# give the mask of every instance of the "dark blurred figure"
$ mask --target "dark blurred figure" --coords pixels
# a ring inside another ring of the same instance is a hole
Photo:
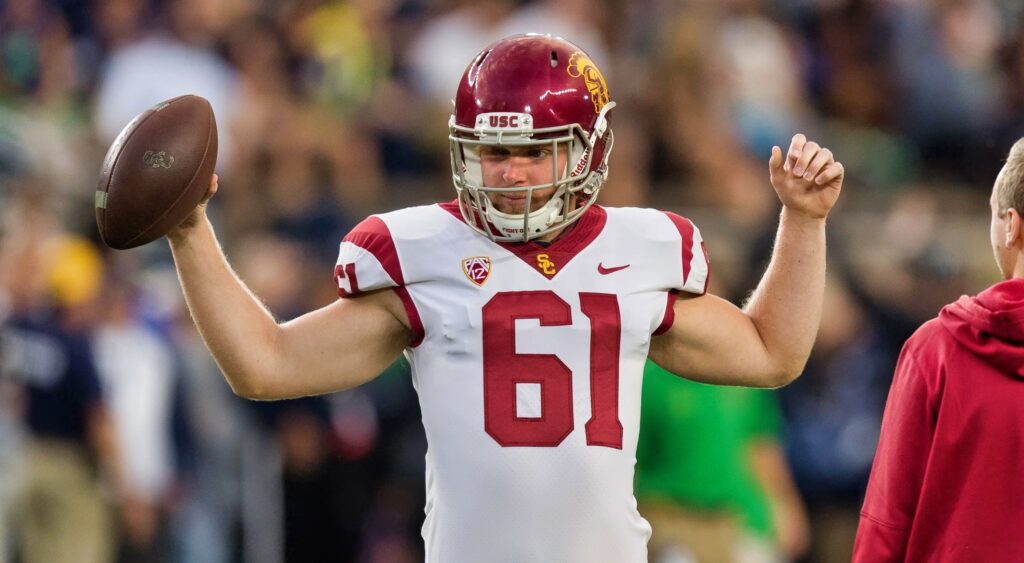
[[[24,390],[26,435],[24,480],[20,488],[15,525],[19,532],[21,559],[25,563],[104,563],[114,560],[114,525],[106,491],[114,492],[126,503],[116,431],[104,398],[88,338],[87,327],[76,323],[73,308],[91,297],[73,286],[64,286],[53,270],[57,257],[50,252],[62,237],[45,201],[37,192],[22,192],[6,210],[5,235],[0,251],[0,290],[9,304],[8,314],[0,328],[0,375],[4,381],[13,381]],[[85,265],[76,274],[81,286],[96,291],[98,279],[89,279],[89,258],[61,255],[58,260]]]
[[[281,451],[283,468],[285,563],[298,563],[321,560],[328,558],[339,561],[354,561],[360,550],[361,524],[368,511],[371,491],[365,486],[371,480],[363,466],[344,463],[331,449],[330,428],[327,410],[319,398],[288,402],[277,417],[276,432]]]
[[[367,387],[323,397],[282,402],[262,411],[272,421],[281,457],[285,563],[303,563],[313,561],[360,561],[370,563],[396,563],[422,561],[423,555],[419,535],[423,520],[422,503],[425,499],[424,484],[419,478],[427,445],[418,419],[419,410],[408,381],[410,374],[407,362],[400,360]]]
[[[851,552],[857,517],[857,508],[869,473],[875,434],[878,428],[893,354],[879,326],[853,297],[843,282],[833,277],[828,280],[821,325],[815,345],[802,377],[779,392],[788,429],[786,447],[796,481],[812,515],[812,541],[810,561],[828,563],[846,560]]]
[[[418,535],[423,518],[423,457],[426,447],[416,399],[409,382],[409,366],[400,361],[378,379],[364,387],[328,396],[270,403],[244,403],[245,410],[260,420],[261,439],[273,438],[271,458],[279,460],[279,467],[250,468],[244,486],[256,497],[266,491],[251,488],[260,482],[280,491],[280,553],[286,563],[329,560],[390,562],[423,560]],[[296,315],[301,309],[318,305],[320,296],[311,270],[320,270],[308,242],[272,235],[244,237],[235,248],[240,273],[250,280],[252,290],[286,319]],[[245,534],[267,533],[256,518],[246,515]],[[259,446],[249,445],[249,455],[258,455]]]

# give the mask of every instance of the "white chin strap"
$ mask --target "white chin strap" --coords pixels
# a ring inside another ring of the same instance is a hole
[[[522,214],[510,214],[502,212],[495,208],[489,198],[483,197],[485,219],[493,225],[499,231],[502,236],[520,238],[525,241],[530,239],[536,234],[542,232],[563,219],[562,209],[563,205],[563,198],[561,193],[556,193],[540,208],[528,214],[526,220],[527,233],[524,233],[524,218]]]

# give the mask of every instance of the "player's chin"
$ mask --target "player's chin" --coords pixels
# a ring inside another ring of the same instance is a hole
[[[503,210],[504,213],[512,215],[522,215],[527,212],[524,205],[517,205],[515,206],[510,206]]]
[[[526,205],[527,201],[525,196],[507,195],[498,195],[492,203],[500,212],[515,215],[524,213],[526,209]]]

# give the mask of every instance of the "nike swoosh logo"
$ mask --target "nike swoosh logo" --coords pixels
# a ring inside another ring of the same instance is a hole
[[[606,275],[628,268],[630,264],[619,266],[606,268],[600,262],[597,268],[599,274]]]

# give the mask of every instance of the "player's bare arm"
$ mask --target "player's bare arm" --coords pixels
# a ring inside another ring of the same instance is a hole
[[[771,261],[757,288],[742,310],[713,294],[681,299],[675,305],[675,323],[670,330],[652,340],[650,355],[653,360],[670,371],[702,382],[761,387],[777,387],[787,384],[798,376],[806,363],[820,323],[825,281],[825,221],[841,190],[845,170],[827,149],[797,133],[784,158],[780,147],[773,147],[769,168],[771,182],[783,205]]]
[[[411,334],[407,316],[399,298],[390,290],[374,292],[360,297],[344,299],[285,323],[279,323],[230,268],[205,212],[206,202],[217,190],[215,175],[207,198],[179,227],[171,231],[168,236],[188,308],[203,338],[235,393],[248,398],[270,400],[325,393],[351,388],[372,379],[392,363],[409,342]]]

